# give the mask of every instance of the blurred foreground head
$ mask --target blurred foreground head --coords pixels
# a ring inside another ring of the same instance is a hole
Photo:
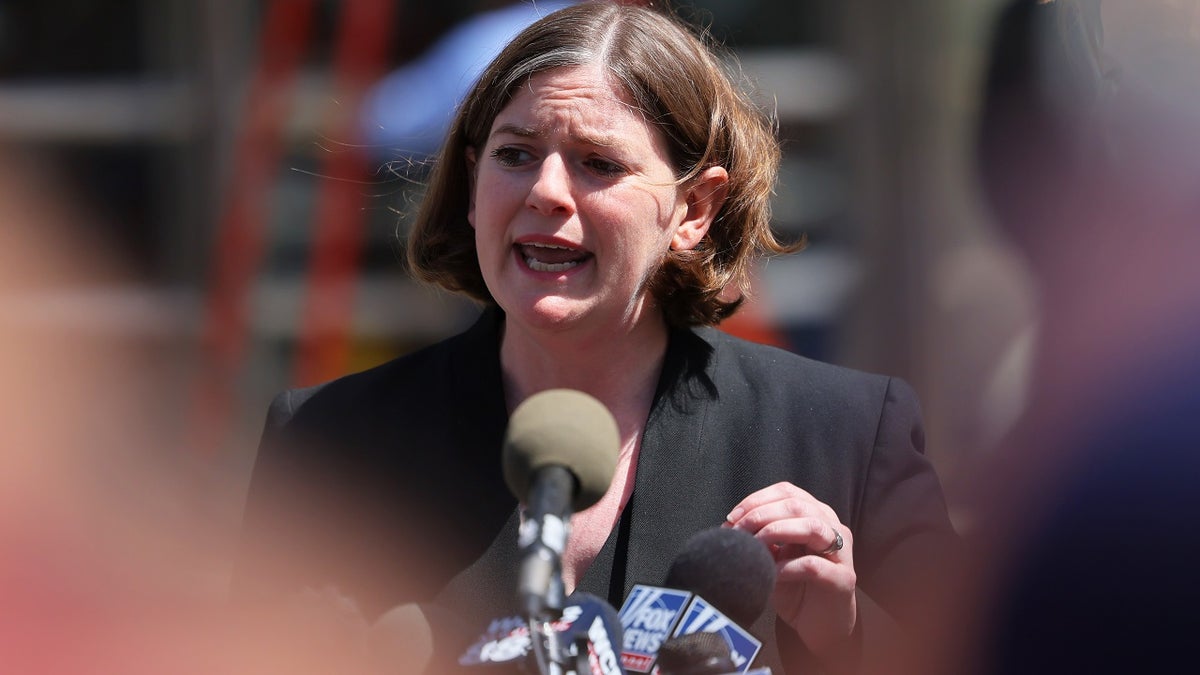
[[[1041,292],[1043,332],[1038,372],[1044,381],[1052,377],[1077,391],[1101,391],[1098,379],[1111,377],[1151,352],[1175,349],[1175,335],[1193,332],[1200,312],[1200,269],[1192,261],[1200,243],[1200,105],[1200,3],[1195,0],[1149,0],[1133,3],[1087,0],[1020,0],[1007,4],[997,17],[981,104],[977,155],[981,186],[999,227],[1027,255]]]
[[[1181,208],[1195,208],[1200,142],[1200,4],[1190,0],[1150,0],[1128,3],[1093,0],[1018,0],[1005,5],[996,19],[985,78],[978,134],[978,167],[984,194],[1002,229],[1042,268],[1073,253],[1084,252],[1099,233],[1120,229],[1132,252],[1139,240],[1166,234],[1153,226],[1167,226]]]
[[[349,672],[343,648],[302,641],[304,615],[233,616],[225,605],[230,543],[237,524],[236,511],[223,506],[235,486],[225,484],[233,473],[214,458],[186,454],[170,424],[179,389],[161,357],[179,358],[187,349],[162,345],[162,334],[137,322],[162,318],[152,308],[131,309],[120,298],[132,275],[94,234],[95,211],[73,196],[42,157],[0,146],[0,599],[0,661],[5,672],[56,675],[90,672],[118,672],[130,675],[179,674]]]
[[[203,542],[212,531],[183,518],[188,494],[170,466],[175,456],[165,445],[152,402],[163,391],[141,359],[136,327],[122,325],[122,304],[104,291],[119,288],[129,277],[96,234],[95,211],[73,197],[43,158],[27,151],[0,146],[0,449],[0,596],[6,600],[0,623],[0,660],[10,672],[68,673],[106,670],[141,673],[166,665],[167,633],[185,634],[184,624],[193,621],[175,610],[184,599],[195,597],[209,585],[187,536]]]

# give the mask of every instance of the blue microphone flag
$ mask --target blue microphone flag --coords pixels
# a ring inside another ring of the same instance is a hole
[[[658,651],[664,641],[670,637],[692,596],[690,592],[644,585],[634,585],[618,614],[624,633],[622,664],[627,671],[641,673],[650,672]]]
[[[732,659],[737,668],[737,673],[746,673],[763,644],[747,631],[735,623],[709,603],[699,596],[694,596],[671,635],[673,637],[701,632],[717,633],[723,636],[730,646]]]

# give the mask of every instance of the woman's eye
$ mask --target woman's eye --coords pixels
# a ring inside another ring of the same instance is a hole
[[[500,165],[508,167],[514,167],[526,162],[531,158],[531,154],[518,148],[503,146],[494,149],[490,154]]]
[[[602,176],[609,177],[615,177],[625,175],[627,172],[625,168],[620,165],[602,158],[595,157],[587,160],[586,165],[593,171]]]

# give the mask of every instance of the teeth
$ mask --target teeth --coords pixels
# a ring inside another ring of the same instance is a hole
[[[548,272],[563,272],[571,269],[579,265],[580,261],[569,261],[558,263],[545,262],[528,255],[522,256],[529,268],[535,271]],[[529,242],[521,245],[527,251],[535,249],[573,251],[578,250],[574,247],[544,243]]]
[[[539,261],[534,258],[526,256],[525,259],[526,264],[533,270],[537,271],[552,272],[560,272],[568,270],[578,265],[578,262],[550,263],[546,263]]]
[[[549,249],[568,250],[572,250],[571,247],[565,246],[547,244],[539,243],[529,243],[523,245],[532,247]]]

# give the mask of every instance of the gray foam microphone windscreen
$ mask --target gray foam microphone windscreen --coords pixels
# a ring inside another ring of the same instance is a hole
[[[519,500],[526,501],[534,473],[541,468],[553,465],[564,466],[574,475],[578,485],[573,497],[572,508],[576,513],[594,504],[607,492],[615,470],[620,444],[617,425],[611,413],[601,402],[584,392],[568,389],[552,389],[535,394],[524,401],[512,412],[503,446],[503,474],[508,487]]]

